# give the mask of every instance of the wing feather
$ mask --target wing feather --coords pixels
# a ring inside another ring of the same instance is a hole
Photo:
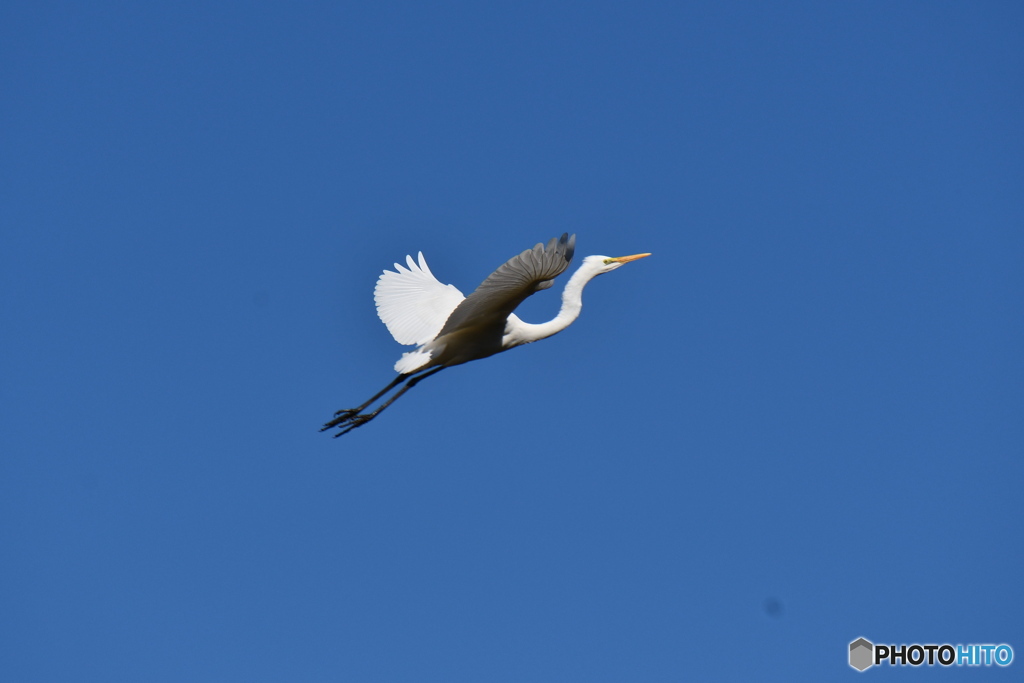
[[[453,311],[464,300],[464,296],[454,285],[446,285],[437,280],[430,270],[421,251],[416,262],[410,255],[406,257],[407,268],[395,263],[395,272],[384,270],[375,287],[374,296],[378,315],[395,339],[402,344],[423,344],[435,338]]]
[[[502,329],[508,317],[520,303],[533,293],[552,286],[554,278],[568,268],[574,253],[575,235],[570,236],[566,233],[557,239],[553,238],[546,246],[541,242],[509,260],[483,281],[480,286],[453,310],[437,336],[441,336],[465,327],[485,325],[501,325]]]

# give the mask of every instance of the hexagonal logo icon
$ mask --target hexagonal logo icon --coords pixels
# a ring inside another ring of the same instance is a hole
[[[864,638],[859,638],[849,644],[849,665],[859,671],[863,671],[873,665],[873,644]]]

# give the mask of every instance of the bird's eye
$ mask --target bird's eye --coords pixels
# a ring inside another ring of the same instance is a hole
[[[613,258],[607,258],[603,260],[604,265],[609,265],[617,261]]]

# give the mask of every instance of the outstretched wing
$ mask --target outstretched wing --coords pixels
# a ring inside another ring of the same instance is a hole
[[[464,296],[454,285],[446,285],[437,280],[429,269],[421,251],[417,262],[407,255],[407,268],[395,263],[396,272],[385,270],[379,278],[375,287],[374,296],[378,315],[395,339],[402,344],[423,344],[435,338],[453,311],[464,300]]]
[[[546,247],[542,242],[512,258],[485,279],[472,294],[460,303],[450,314],[437,336],[445,335],[464,327],[475,327],[483,325],[503,325],[515,308],[531,294],[551,286],[555,277],[566,270],[573,256],[576,236],[565,233],[558,239],[551,239]]]

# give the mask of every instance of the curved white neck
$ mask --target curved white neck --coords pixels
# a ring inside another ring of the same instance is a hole
[[[599,273],[585,262],[572,276],[563,290],[561,307],[556,317],[548,322],[537,324],[526,323],[513,314],[509,315],[502,346],[507,348],[537,341],[551,336],[563,330],[576,320],[582,308],[582,292],[586,284]]]

